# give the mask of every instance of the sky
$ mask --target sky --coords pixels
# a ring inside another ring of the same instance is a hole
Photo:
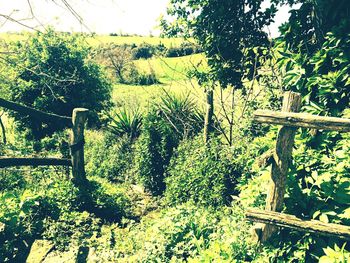
[[[95,32],[98,34],[123,33],[145,35],[153,34],[157,35],[161,32],[157,27],[159,18],[161,14],[165,14],[167,5],[169,0],[66,0],[69,4],[80,17],[74,16],[64,4],[65,0],[0,0],[0,16],[4,15],[19,20],[24,26],[4,18],[0,17],[0,32],[17,31],[29,30],[25,26],[27,26],[40,29],[40,25],[50,25],[60,31]],[[289,16],[287,7],[283,7],[277,14],[276,19],[276,23],[269,28],[272,37],[278,36],[278,26],[287,20]],[[83,23],[78,22],[81,17]]]

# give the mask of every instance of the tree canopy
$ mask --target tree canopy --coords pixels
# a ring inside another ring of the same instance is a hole
[[[71,116],[73,109],[77,107],[84,107],[90,109],[92,113],[89,119],[90,125],[98,125],[98,113],[110,105],[110,94],[111,88],[110,84],[104,76],[99,66],[88,59],[88,49],[83,40],[79,36],[62,33],[57,33],[51,30],[45,33],[37,33],[30,38],[25,42],[17,42],[10,47],[11,55],[7,57],[7,65],[2,73],[8,75],[7,87],[3,87],[8,93],[9,99],[47,112],[65,116]],[[64,128],[64,125],[58,126],[54,124],[46,126],[29,118],[14,114],[15,119],[19,121],[22,128],[29,128],[33,136],[40,139],[43,136],[52,134],[55,131]]]
[[[179,35],[187,37],[193,37],[203,49],[208,59],[209,73],[204,75],[200,76],[199,80],[208,80],[218,81],[224,87],[232,85],[238,88],[242,88],[242,82],[243,78],[252,79],[257,66],[256,61],[256,56],[262,56],[265,54],[260,47],[268,47],[269,43],[268,34],[262,30],[272,22],[276,9],[274,4],[264,10],[262,6],[263,0],[171,0],[167,13],[172,19],[168,20],[164,18],[161,23],[165,33],[170,36]]]

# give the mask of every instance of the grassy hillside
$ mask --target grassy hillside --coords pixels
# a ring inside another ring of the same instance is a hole
[[[195,68],[199,69],[203,69],[206,63],[203,54],[193,54],[195,55],[173,58],[158,57],[146,60],[139,60],[135,61],[136,66],[143,71],[148,71],[153,70],[156,74],[161,83],[159,84],[149,86],[131,85],[120,84],[118,83],[114,84],[113,99],[117,106],[126,105],[139,105],[141,108],[148,107],[154,103],[164,91],[173,93],[184,96],[190,93],[192,97],[202,100],[203,92],[194,79],[188,76],[188,72]]]

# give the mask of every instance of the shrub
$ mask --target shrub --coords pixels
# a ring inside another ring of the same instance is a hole
[[[178,97],[170,93],[161,96],[161,102],[152,109],[145,118],[143,128],[142,134],[136,144],[136,169],[138,177],[146,188],[153,194],[158,195],[162,193],[165,189],[164,177],[166,168],[169,163],[174,150],[178,145],[181,140],[196,135],[201,129],[202,116],[198,111],[194,102],[188,97]]]
[[[145,117],[143,132],[137,141],[135,146],[136,150],[136,169],[138,177],[147,190],[149,190],[152,194],[157,195],[161,194],[165,190],[164,175],[165,169],[169,162],[174,148],[178,145],[178,141],[169,125],[158,115],[156,110],[154,109]]]
[[[135,47],[132,51],[133,57],[133,59],[142,59],[140,58],[146,59],[151,58],[156,52],[156,47],[150,44],[144,42],[139,45],[140,46]]]
[[[202,205],[209,206],[219,206],[228,204],[233,200],[231,196],[238,193],[238,189],[235,188],[238,182],[247,172],[245,151],[247,150],[242,146],[237,146],[231,149],[224,145],[217,139],[212,139],[207,146],[201,137],[191,140],[183,141],[174,155],[171,161],[168,171],[168,175],[166,179],[166,188],[165,197],[168,204],[177,204],[189,201]]]
[[[321,46],[314,51],[304,50],[304,45],[299,45],[299,43],[295,46],[297,50],[293,51],[290,45],[281,39],[277,43],[279,51],[278,66],[284,71],[283,84],[286,89],[302,93],[305,103],[304,109],[313,114],[318,114],[336,116],[340,116],[344,109],[348,108],[350,100],[350,82],[348,81],[350,69],[350,57],[343,54],[348,54],[350,42],[350,35],[346,34],[340,37],[330,32],[324,35],[324,40]]]
[[[249,232],[250,226],[244,219],[244,212],[236,205],[231,208],[219,209],[207,209],[188,204],[185,204],[180,206],[164,209],[151,215],[144,217],[139,224],[134,224],[126,229],[111,229],[107,232],[114,242],[103,242],[107,237],[102,237],[96,241],[97,246],[96,249],[97,256],[103,261],[124,262],[264,262],[265,251],[249,238]]]
[[[152,56],[156,49],[155,47],[148,44],[142,44],[139,48],[135,45],[126,45],[105,44],[98,47],[99,48],[91,50],[91,55],[96,62],[104,66],[110,73],[112,77],[116,79],[120,83],[124,84],[143,85],[150,85],[160,83],[153,69],[150,67],[148,71],[143,71],[139,70],[133,61],[135,54],[138,56],[144,56],[146,59]]]
[[[98,176],[107,179],[112,182],[124,182],[129,180],[127,176],[132,166],[134,154],[133,143],[127,136],[116,138],[114,134],[107,135],[103,135],[100,133],[94,132],[87,135],[86,160],[86,171],[89,176]]]
[[[20,172],[12,171],[1,171],[0,174],[0,192],[11,191],[16,189],[20,189],[25,187],[26,183],[26,181],[24,177]]]
[[[129,199],[126,194],[125,189],[121,186],[112,185],[107,181],[100,178],[95,177],[91,179],[87,188],[85,207],[86,210],[93,213],[97,216],[108,221],[119,222],[123,217],[130,216],[131,210],[131,204]]]
[[[73,211],[71,212],[62,212],[57,220],[49,219],[45,221],[46,230],[43,236],[52,242],[57,250],[61,251],[68,250],[70,246],[75,245],[84,246],[89,238],[99,231],[100,220],[94,217],[86,211],[80,212]]]
[[[22,258],[25,254],[27,248],[24,244],[29,243],[40,237],[47,227],[45,223],[47,220],[54,221],[58,219],[61,213],[75,211],[80,207],[79,202],[78,191],[70,181],[63,181],[61,182],[55,182],[46,186],[45,190],[31,191],[27,190],[14,192],[0,193],[0,224],[3,228],[3,231],[0,231],[0,243],[3,244],[0,248],[0,258],[5,261],[12,261],[19,262],[26,261]]]
[[[199,133],[204,125],[204,114],[197,107],[195,101],[191,98],[189,93],[185,96],[180,96],[170,93],[164,92],[160,98],[161,102],[157,105],[160,111],[161,116],[168,124],[179,139],[180,140],[192,137]]]
[[[202,52],[202,50],[196,45],[188,42],[184,42],[178,47],[172,47],[168,48],[165,54],[166,57],[176,57],[185,56],[193,54]]]
[[[125,78],[125,82],[126,84],[143,85],[148,85],[159,84],[160,82],[157,77],[152,67],[150,65],[150,68],[148,72],[144,71],[140,71],[134,64],[133,66],[127,73]]]
[[[79,107],[84,107],[90,109],[90,114],[88,122],[90,126],[99,125],[98,113],[110,106],[110,96],[111,86],[98,65],[88,60],[88,50],[83,41],[79,36],[75,35],[59,33],[50,30],[46,32],[34,34],[27,42],[17,42],[12,48],[13,53],[9,59],[10,62],[5,70],[10,78],[8,82],[10,99],[46,112],[50,112],[64,116],[71,116],[73,109]],[[56,131],[64,128],[64,124],[56,123],[45,125],[35,120],[17,113],[12,114],[20,124],[20,128],[28,128],[35,138],[41,138]]]
[[[0,193],[0,222],[1,227],[0,236],[0,258],[6,262],[12,261],[21,260],[22,254],[25,249],[24,242],[29,242],[41,233],[42,229],[42,214],[47,211],[48,205],[47,200],[44,199],[39,195],[34,194],[28,191],[21,193]]]
[[[156,48],[157,52],[158,55],[163,56],[165,53],[167,49],[165,45],[163,43],[159,43],[155,48]]]
[[[124,44],[125,45],[116,45],[112,43],[110,44],[105,44],[101,45],[97,48],[92,50],[90,53],[96,62],[105,67],[110,73],[112,78],[116,78],[117,81],[121,83],[127,83],[127,75],[131,69],[135,66],[132,61],[132,46]]]
[[[350,260],[350,252],[349,252],[344,249],[344,245],[342,248],[340,248],[336,245],[335,245],[334,249],[328,247],[324,249],[325,255],[321,257],[319,262],[322,263],[335,262],[333,263],[340,262],[349,262]]]

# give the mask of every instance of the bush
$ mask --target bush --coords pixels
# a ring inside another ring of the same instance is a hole
[[[318,136],[312,137],[302,132],[296,136],[296,148],[290,172],[288,176],[288,186],[285,201],[285,212],[300,217],[318,220],[327,223],[334,223],[346,225],[350,225],[350,193],[349,189],[350,183],[350,159],[349,155],[350,147],[350,136],[346,134],[334,144],[334,139],[340,135],[336,132],[322,133],[322,137],[326,138],[325,142]],[[336,244],[341,246],[342,242],[326,237],[321,237],[313,236],[308,238],[308,235],[298,233],[293,236],[289,235],[281,235],[280,242],[290,243],[290,247],[295,247],[295,240],[304,239],[306,244],[305,253],[310,260],[315,260],[318,256],[322,256],[323,252],[321,249],[326,244],[332,247]],[[346,251],[350,249],[349,244],[344,245]],[[313,144],[316,138],[318,144]]]
[[[91,55],[97,63],[102,65],[107,68],[111,75],[111,77],[115,78],[118,82],[123,84],[142,85],[150,85],[160,83],[154,71],[150,65],[148,71],[142,71],[138,69],[133,60],[137,56],[143,57],[147,59],[153,55],[156,49],[157,48],[148,44],[141,44],[141,46],[131,45],[123,44],[125,45],[105,44],[98,47],[99,48],[91,50]]]
[[[185,96],[178,96],[171,93],[164,92],[160,98],[160,102],[157,106],[160,112],[160,115],[163,119],[172,129],[179,141],[183,139],[189,138],[194,136],[198,134],[202,129],[204,125],[204,113],[199,110],[198,109],[196,104],[189,94]]]
[[[111,86],[103,74],[99,66],[88,60],[88,49],[81,38],[77,35],[58,33],[51,30],[44,33],[36,33],[26,42],[18,42],[12,47],[13,55],[9,58],[10,62],[5,69],[10,78],[8,82],[10,99],[46,112],[50,112],[64,116],[71,116],[74,108],[83,107],[90,109],[90,114],[88,122],[90,126],[95,126],[100,124],[98,117],[98,113],[110,106],[110,98]],[[65,127],[64,124],[56,123],[51,123],[45,126],[38,121],[14,112],[13,115],[20,124],[20,128],[28,128],[35,138],[41,138]]]
[[[202,52],[202,50],[196,45],[188,42],[184,42],[178,47],[172,47],[168,48],[165,54],[166,57],[176,57],[185,56]]]
[[[73,245],[78,246],[76,245],[82,246],[86,245],[87,240],[95,233],[99,232],[99,228],[100,220],[94,217],[86,211],[82,212],[76,212],[74,211],[70,212],[62,212],[57,220],[49,219],[45,221],[46,230],[43,237],[51,241],[54,245],[56,250],[62,251],[67,250]]]
[[[325,255],[321,257],[319,262],[321,263],[325,263],[334,262],[334,263],[341,262],[349,262],[350,260],[350,252],[349,252],[344,249],[344,245],[342,248],[339,248],[336,244],[334,248],[335,249],[328,247],[324,249]]]
[[[124,136],[124,135],[130,139],[130,140],[134,140],[135,139],[140,135],[142,122],[142,115],[138,108],[133,110],[124,107],[118,111],[114,113],[114,117],[110,114],[108,114],[108,118],[110,122],[108,126],[108,130],[112,133],[119,137]]]
[[[0,193],[0,257],[3,262],[24,262],[28,248],[27,243],[30,244],[36,239],[44,237],[52,241],[57,249],[63,250],[67,248],[72,244],[79,245],[84,242],[94,234],[99,231],[101,220],[120,221],[122,217],[130,215],[130,202],[123,188],[114,186],[105,181],[96,179],[91,181],[84,191],[80,190],[74,186],[72,182],[63,180],[54,180],[44,185],[36,185],[35,191],[25,190],[21,190],[13,192]]]
[[[157,195],[161,194],[165,189],[164,177],[165,169],[169,162],[174,149],[177,145],[178,141],[169,125],[158,115],[156,110],[154,109],[146,116],[143,127],[143,131],[135,146],[136,152],[136,169],[138,177],[147,190],[149,190],[152,194]]]
[[[25,254],[26,248],[25,243],[31,243],[34,239],[39,238],[48,227],[45,222],[50,221],[57,221],[62,213],[69,213],[78,210],[81,206],[78,189],[74,187],[72,183],[68,181],[55,182],[46,185],[45,190],[39,190],[35,191],[23,190],[14,192],[0,193],[0,224],[3,228],[3,231],[0,231],[0,243],[3,244],[0,248],[0,258],[5,261],[23,262],[22,258]]]
[[[161,96],[161,102],[152,109],[144,119],[143,130],[139,139],[136,143],[136,169],[138,177],[146,188],[153,194],[158,195],[162,193],[165,189],[165,185],[164,181],[165,171],[169,163],[174,150],[178,145],[181,140],[195,136],[201,130],[202,116],[198,111],[194,102],[188,97],[178,97],[172,94],[168,93]]]
[[[87,136],[86,159],[86,171],[89,176],[96,176],[105,178],[112,182],[123,182],[128,181],[127,175],[132,166],[134,154],[133,143],[127,136],[116,138],[114,134],[108,136],[95,132],[90,134]]]
[[[1,227],[0,236],[0,258],[6,262],[19,260],[23,257],[23,253],[26,249],[24,241],[29,243],[43,231],[43,215],[51,210],[48,201],[40,195],[35,194],[29,191],[26,191],[22,193],[0,193],[0,223]]]
[[[0,192],[11,191],[16,189],[20,189],[24,187],[26,185],[26,181],[24,177],[20,172],[12,171],[1,171],[0,174]]]
[[[131,205],[130,200],[127,196],[124,188],[120,186],[113,185],[109,182],[100,178],[95,177],[91,179],[87,188],[85,207],[86,210],[93,213],[98,217],[104,219],[108,221],[116,222],[120,222],[123,217],[131,216]]]
[[[238,182],[248,171],[246,164],[245,148],[241,146],[231,149],[223,144],[218,139],[212,139],[207,146],[203,141],[202,136],[191,140],[183,141],[174,155],[172,159],[167,173],[165,198],[168,204],[177,204],[191,201],[197,204],[208,206],[220,206],[231,203],[233,195],[238,193],[238,189],[235,188]]]
[[[145,43],[141,43],[139,46],[135,47],[132,51],[133,57],[133,59],[142,59],[140,58],[146,59],[151,58],[156,52],[156,47],[150,44],[143,42]]]
[[[126,74],[125,79],[125,83],[127,84],[140,85],[148,85],[159,84],[160,82],[157,77],[153,69],[153,68],[150,67],[148,72],[142,71],[140,71],[134,64]]]
[[[158,45],[152,45],[144,42],[137,46],[133,47],[132,51],[133,57],[133,59],[137,60],[138,59],[148,59],[156,55],[163,55],[166,51],[167,49],[163,43],[159,43]]]

